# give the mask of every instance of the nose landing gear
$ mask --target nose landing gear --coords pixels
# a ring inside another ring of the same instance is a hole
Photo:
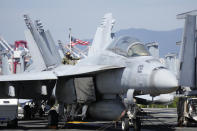
[[[138,107],[133,98],[134,91],[133,89],[129,89],[127,92],[127,96],[124,100],[124,103],[127,111],[126,111],[125,115],[122,120],[122,130],[125,131],[129,131],[130,126],[131,128],[132,122],[133,124],[134,131],[140,131],[141,127],[141,122],[140,117],[141,111],[140,107]]]

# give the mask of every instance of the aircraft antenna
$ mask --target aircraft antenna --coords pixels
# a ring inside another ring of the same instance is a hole
[[[71,54],[72,52],[72,42],[71,38],[72,38],[71,34],[71,30],[73,29],[69,28],[69,43],[70,41],[69,48]]]

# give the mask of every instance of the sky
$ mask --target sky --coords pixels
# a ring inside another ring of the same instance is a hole
[[[4,37],[8,42],[12,44],[16,40],[21,40],[25,39],[24,35],[24,31],[26,28],[23,18],[23,14],[28,14],[33,20],[40,19],[44,25],[45,29],[49,29],[55,41],[60,40],[64,42],[68,41],[68,29],[72,27],[72,35],[80,39],[86,39],[93,38],[97,27],[101,23],[101,19],[105,13],[112,13],[114,18],[116,19],[116,23],[113,32],[117,31],[121,29],[136,28],[141,28],[145,29],[161,31],[165,30],[171,30],[183,27],[184,21],[176,19],[176,15],[185,12],[197,9],[197,0],[0,0],[0,35]]]

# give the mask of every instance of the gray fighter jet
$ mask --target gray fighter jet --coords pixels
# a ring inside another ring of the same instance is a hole
[[[106,14],[101,24],[97,29],[94,39],[87,58],[82,59],[79,63],[74,66],[64,65],[59,64],[56,66],[52,64],[55,59],[53,53],[51,62],[49,59],[50,53],[46,50],[50,47],[39,46],[39,50],[44,54],[41,54],[39,59],[43,57],[43,66],[47,63],[56,67],[48,71],[44,71],[43,67],[41,72],[11,75],[7,75],[0,77],[1,83],[8,81],[23,85],[23,82],[31,81],[33,86],[35,81],[44,81],[52,79],[57,79],[56,84],[56,97],[59,103],[65,107],[66,107],[66,116],[67,120],[74,120],[75,118],[101,120],[120,120],[122,117],[122,126],[123,130],[127,130],[129,128],[129,124],[132,120],[136,128],[139,128],[138,124],[139,120],[136,113],[136,109],[137,109],[134,97],[139,94],[149,94],[152,96],[173,92],[177,89],[177,82],[176,78],[159,60],[152,57],[144,45],[138,39],[127,36],[116,38],[111,31],[115,21],[112,17],[112,14]],[[59,114],[63,114],[61,110]],[[36,42],[38,44],[43,42]],[[36,36],[38,39],[40,36]]]
[[[127,126],[124,125],[128,125],[127,117],[135,123],[138,118],[136,118],[135,113],[131,111],[136,108],[130,105],[135,104],[133,97],[139,94],[149,94],[152,96],[156,96],[162,94],[173,92],[177,89],[177,80],[175,76],[162,64],[161,64],[159,60],[152,57],[145,47],[138,39],[126,36],[124,36],[117,38],[111,36],[114,36],[111,31],[115,21],[113,19],[111,14],[106,14],[103,19],[102,23],[97,29],[93,43],[89,51],[88,57],[82,60],[76,65],[74,67],[70,67],[64,70],[55,69],[55,72],[58,78],[57,84],[56,95],[59,103],[65,103],[67,110],[67,119],[81,116],[82,118],[88,114],[88,118],[99,120],[117,120],[126,109],[127,111],[123,123],[123,129],[127,129]],[[95,93],[95,99],[90,99],[91,103],[85,100],[81,103],[82,96],[94,96]],[[94,93],[84,94],[90,91],[86,90],[89,85],[89,89],[94,90]],[[71,104],[73,105],[73,111],[68,111]],[[82,107],[82,112],[80,115],[78,111]],[[63,100],[57,97],[62,96],[65,96]],[[88,109],[86,110],[87,106],[84,106],[88,104]],[[83,107],[79,106],[84,104]],[[85,85],[85,81],[88,81]],[[84,86],[84,88],[80,87]]]
[[[1,78],[6,77],[10,77],[11,81],[6,81],[0,82],[1,87],[2,89],[0,94],[0,98],[10,98],[29,99],[33,99],[33,100],[38,108],[36,109],[40,110],[41,108],[41,103],[44,99],[44,101],[48,100],[48,104],[52,104],[55,102],[52,98],[52,92],[54,88],[57,77],[55,76],[53,72],[50,71],[50,67],[48,66],[52,66],[51,62],[55,63],[54,65],[58,64],[58,62],[50,61],[51,63],[44,61],[44,59],[41,53],[45,51],[40,51],[39,47],[35,43],[39,41],[44,41],[42,37],[41,38],[38,32],[38,31],[31,21],[30,21],[28,25],[29,29],[25,32],[26,37],[29,43],[28,44],[29,49],[33,60],[33,64],[28,67],[23,73],[19,73],[15,75],[11,75],[9,72],[8,58],[7,58],[6,54],[2,54],[2,68],[3,76],[1,76]],[[57,60],[58,57],[54,57],[56,58],[51,60]],[[44,38],[48,36],[49,35],[43,35]],[[38,37],[34,37],[34,35],[36,36]],[[26,115],[29,116],[31,115]]]

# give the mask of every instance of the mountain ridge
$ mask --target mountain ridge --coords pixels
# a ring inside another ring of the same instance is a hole
[[[181,28],[171,30],[167,31],[156,31],[147,29],[139,28],[129,28],[127,29],[122,29],[118,31],[115,32],[115,36],[118,37],[123,35],[128,36],[130,36],[138,38],[141,42],[145,44],[146,43],[156,42],[159,43],[160,57],[164,57],[166,54],[171,53],[179,53],[179,49],[180,47],[176,45],[177,40],[178,41],[181,41],[182,37],[182,35],[183,29]],[[88,41],[92,43],[93,40],[91,39],[83,39],[84,41]],[[81,48],[83,48],[82,46]]]
[[[181,41],[182,37],[182,35],[183,29],[181,28],[171,30],[167,31],[154,31],[146,29],[128,28],[130,29],[123,29],[116,32],[116,37],[123,36],[121,35],[126,35],[138,38],[138,39],[144,43],[156,42],[159,43],[160,56],[162,57],[169,53],[177,53],[179,52],[179,48],[176,44],[177,41]]]

